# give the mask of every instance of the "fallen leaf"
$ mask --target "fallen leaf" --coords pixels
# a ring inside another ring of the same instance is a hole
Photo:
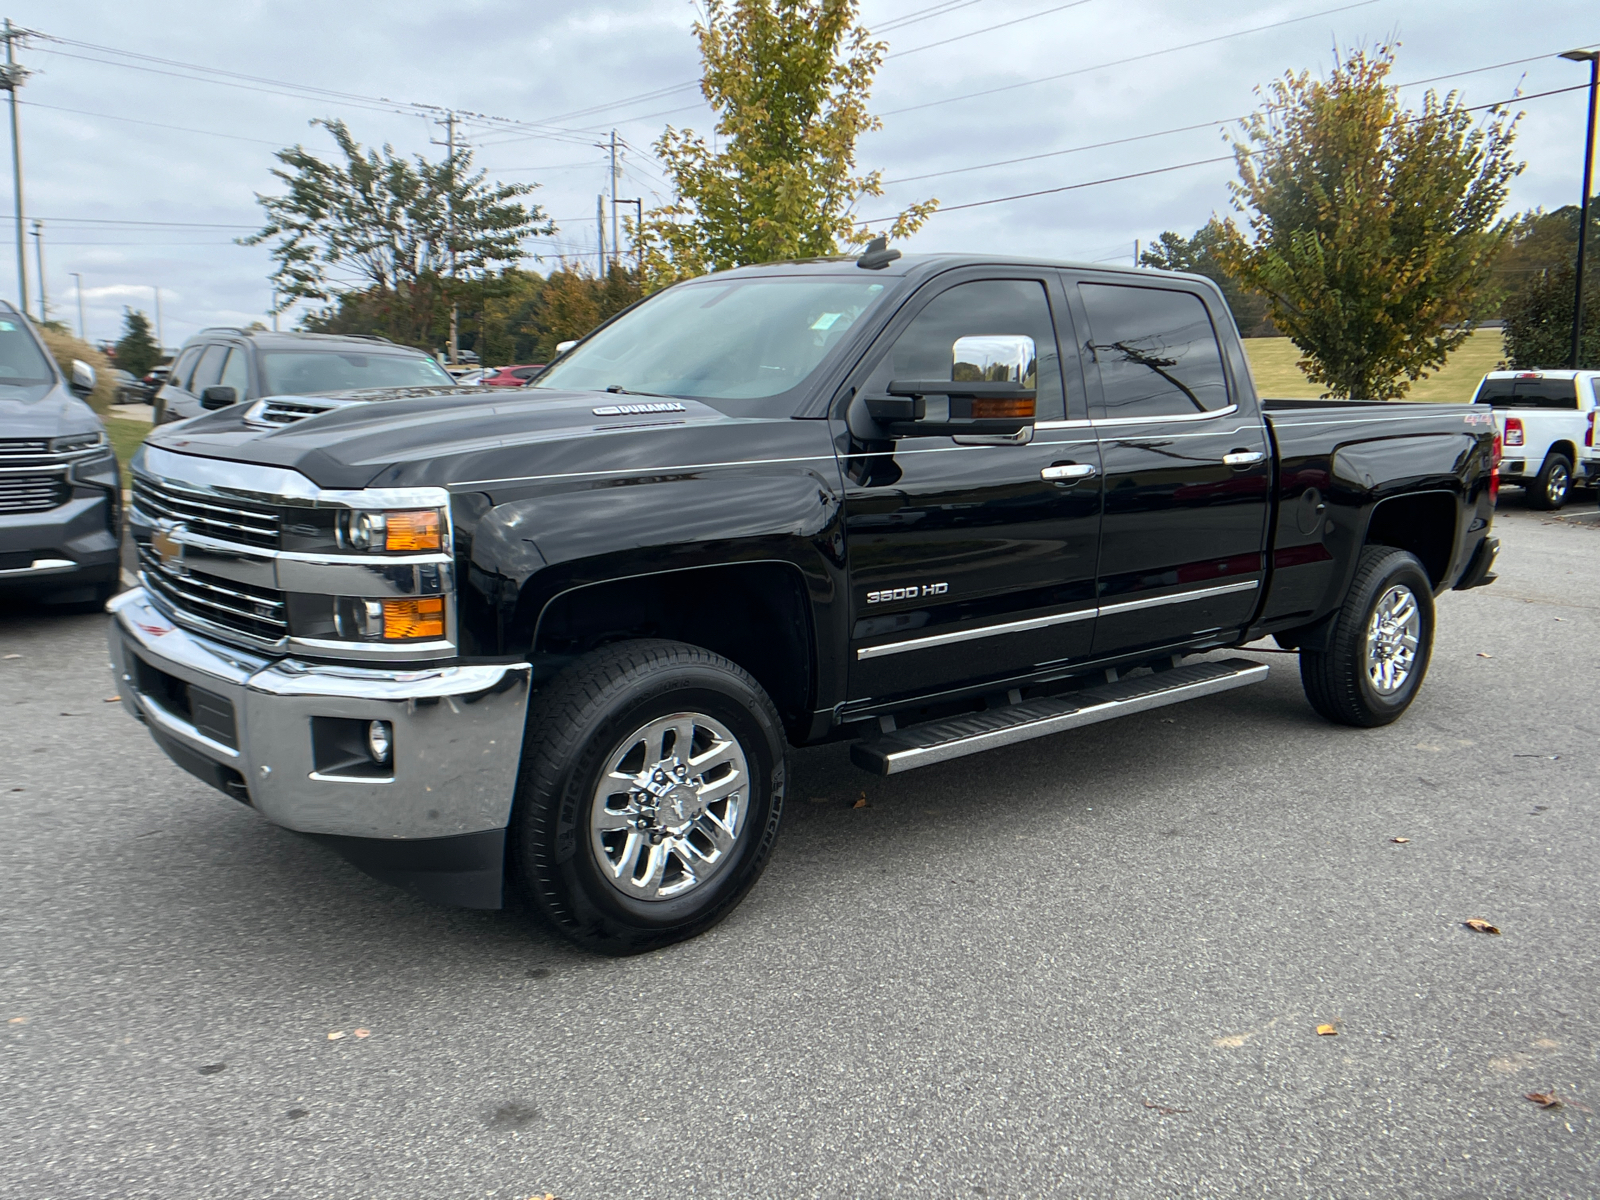
[[[8,1024],[17,1025],[23,1025],[28,1023],[29,1018],[25,1016],[19,1016],[8,1019]]]
[[[120,695],[115,695],[105,699],[102,703],[116,703],[121,701]]]
[[[23,656],[19,654],[13,653],[4,655],[4,660],[10,660],[19,659]]]
[[[1160,1115],[1174,1115],[1188,1112],[1191,1110],[1168,1106],[1152,1102],[1148,1100],[1142,1101],[1144,1107],[1157,1111]]]
[[[1494,656],[1491,654],[1483,652],[1478,652],[1477,655],[1478,657],[1488,659],[1492,659]]]
[[[851,806],[856,809],[867,807],[868,805],[866,794],[863,791],[856,802]]]
[[[340,1040],[346,1037],[345,1031],[335,1031],[329,1033],[327,1036],[327,1040],[332,1041]]]
[[[1213,1038],[1213,1045],[1220,1047],[1233,1048],[1241,1047],[1252,1037],[1254,1033],[1246,1033]]]
[[[1394,837],[1389,840],[1396,844],[1408,844],[1411,839],[1404,837]]]
[[[1462,922],[1465,926],[1476,931],[1497,936],[1501,934],[1501,930],[1484,919],[1478,918],[1473,918]]]
[[[1316,1033],[1320,1036],[1337,1036],[1338,1032],[1336,1025],[1325,1023],[1316,1026]]]
[[[1560,1107],[1563,1102],[1552,1090],[1545,1092],[1526,1093],[1525,1098],[1537,1104],[1542,1108],[1549,1108]]]
[[[363,1028],[354,1029],[354,1036],[358,1039],[364,1039],[370,1036],[370,1030]]]
[[[226,1063],[217,1063],[202,1066],[198,1068],[198,1073],[208,1076],[218,1074],[226,1069]]]

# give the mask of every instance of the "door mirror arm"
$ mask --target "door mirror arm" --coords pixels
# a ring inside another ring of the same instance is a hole
[[[876,436],[888,439],[919,436],[1016,436],[1034,427],[1037,396],[1036,389],[1018,383],[997,381],[892,381],[887,388],[888,395],[880,397],[857,397],[851,407],[865,410],[858,415],[867,417],[876,428]]]

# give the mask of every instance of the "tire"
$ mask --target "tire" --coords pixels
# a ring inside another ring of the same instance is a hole
[[[1391,723],[1403,714],[1415,698],[1429,665],[1435,620],[1432,585],[1420,561],[1410,553],[1385,546],[1371,546],[1362,551],[1352,584],[1330,630],[1326,651],[1300,650],[1301,679],[1307,699],[1318,713],[1334,723],[1360,727],[1374,727]],[[1414,605],[1415,623],[1387,620],[1376,655],[1369,659],[1368,634],[1374,630],[1379,604],[1384,604],[1391,617],[1401,615],[1392,604],[1408,592]],[[1373,668],[1382,672],[1384,661],[1391,663],[1397,676],[1405,642],[1394,635],[1408,626],[1415,643],[1402,677],[1392,685],[1373,677]],[[1383,653],[1383,643],[1402,648],[1394,657]]]
[[[585,948],[616,956],[643,952],[696,936],[725,917],[754,885],[769,860],[780,825],[788,770],[786,738],[776,708],[755,680],[739,666],[705,649],[665,640],[637,640],[610,645],[580,657],[531,703],[510,832],[513,876],[531,903],[558,932]],[[647,769],[679,763],[678,740],[691,725],[690,752],[703,760],[718,752],[726,762],[679,774],[680,783]],[[600,788],[613,767],[635,778],[605,795]],[[652,796],[639,783],[652,780],[664,794]]]
[[[1529,506],[1538,510],[1551,511],[1561,509],[1568,500],[1572,487],[1573,463],[1567,456],[1558,452],[1551,452],[1545,459],[1537,476],[1527,487],[1526,495]]]

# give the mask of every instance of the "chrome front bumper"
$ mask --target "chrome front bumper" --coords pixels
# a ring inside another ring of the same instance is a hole
[[[502,829],[508,824],[521,750],[531,675],[529,664],[457,666],[404,670],[318,665],[266,658],[198,636],[174,625],[153,605],[142,587],[111,600],[110,652],[117,689],[128,712],[146,723],[173,761],[249,803],[274,823],[300,832],[358,838],[435,839]],[[313,717],[390,721],[394,730],[391,778],[340,777],[318,771],[312,735]]]

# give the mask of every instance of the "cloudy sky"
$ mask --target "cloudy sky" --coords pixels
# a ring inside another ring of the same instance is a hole
[[[78,326],[76,272],[90,338],[115,337],[125,304],[152,312],[159,286],[164,342],[174,347],[201,326],[259,320],[270,305],[268,252],[231,243],[259,223],[254,193],[273,190],[271,151],[298,141],[326,151],[329,141],[307,121],[342,116],[361,141],[439,156],[427,105],[462,109],[478,162],[499,179],[540,184],[536,199],[561,228],[554,237],[529,242],[531,255],[595,255],[595,195],[609,185],[603,142],[614,128],[625,149],[621,193],[653,202],[668,191],[649,149],[667,123],[709,132],[712,123],[697,91],[698,59],[690,31],[697,9],[685,0],[599,0],[584,5],[463,0],[454,3],[140,0],[21,0],[9,16],[38,35],[19,54],[33,74],[19,94],[27,216],[43,220],[46,290],[52,314]],[[1170,0],[863,0],[862,20],[891,44],[872,99],[885,127],[859,144],[861,166],[884,169],[886,196],[862,202],[860,216],[872,219],[930,195],[950,207],[1084,183],[1087,187],[953,210],[933,218],[908,249],[1012,252],[1085,261],[1132,261],[1134,242],[1170,229],[1188,232],[1228,205],[1226,152],[1223,124],[1255,107],[1254,88],[1287,70],[1326,71],[1334,48],[1397,37],[1403,100],[1417,106],[1426,88],[1459,89],[1471,105],[1584,84],[1587,69],[1554,57],[1571,46],[1600,45],[1600,8],[1591,0],[1365,0],[1234,0],[1206,5]],[[1517,148],[1528,167],[1512,189],[1514,209],[1574,203],[1580,184],[1584,92],[1528,98]],[[9,177],[1,185],[0,290],[17,296]]]

